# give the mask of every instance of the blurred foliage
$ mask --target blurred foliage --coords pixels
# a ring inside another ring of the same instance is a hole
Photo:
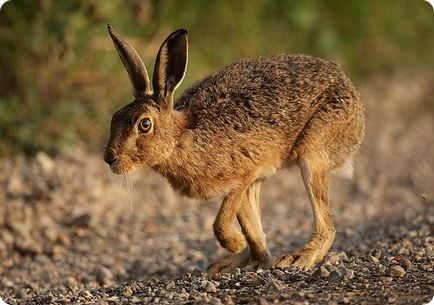
[[[332,0],[323,1],[295,0],[206,1],[202,0],[112,0],[108,1],[12,0],[4,5],[0,14],[0,156],[10,156],[18,152],[30,155],[41,149],[54,153],[66,143],[72,144],[81,141],[103,146],[111,114],[114,110],[132,99],[128,78],[106,32],[106,24],[111,23],[137,48],[151,73],[155,55],[162,40],[174,29],[181,27],[189,29],[190,55],[188,74],[178,93],[195,80],[242,57],[266,56],[281,53],[306,53],[330,59],[341,64],[352,78],[359,82],[379,74],[412,71],[432,70],[434,66],[434,13],[429,4],[421,0],[366,0],[362,1]]]

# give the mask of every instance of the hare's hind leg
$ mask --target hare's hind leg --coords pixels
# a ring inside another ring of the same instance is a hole
[[[241,198],[239,209],[236,216],[225,211],[223,204],[216,221],[218,230],[225,233],[216,233],[219,239],[224,238],[234,240],[234,233],[239,239],[241,233],[233,227],[233,221],[237,218],[245,237],[241,236],[245,241],[247,238],[247,244],[245,244],[243,250],[230,255],[215,263],[209,266],[207,273],[212,274],[223,272],[230,272],[237,268],[247,267],[258,268],[269,268],[271,265],[271,256],[266,245],[265,235],[262,228],[260,217],[260,212],[259,195],[261,182],[257,181],[248,187]],[[220,214],[224,214],[224,218],[219,217]],[[231,212],[235,211],[232,205]]]
[[[309,269],[322,260],[330,248],[335,238],[335,229],[329,204],[328,197],[328,189],[330,173],[329,169],[323,166],[324,162],[320,157],[309,158],[304,156],[299,164],[308,196],[312,206],[314,220],[313,231],[309,241],[298,251],[292,254],[285,254],[277,259],[274,263],[274,267],[282,268],[291,266],[303,269]]]
[[[274,262],[275,267],[284,267],[293,266],[305,269],[309,269],[316,263],[321,261],[330,248],[335,236],[335,230],[328,198],[328,190],[330,175],[336,170],[342,169],[347,176],[351,173],[351,160],[361,143],[364,132],[364,108],[357,100],[347,99],[344,91],[343,97],[337,96],[330,96],[326,97],[329,101],[315,115],[310,121],[300,136],[290,156],[290,160],[297,160],[302,173],[303,179],[313,212],[314,220],[313,232],[309,241],[298,251],[294,254],[285,254]]]

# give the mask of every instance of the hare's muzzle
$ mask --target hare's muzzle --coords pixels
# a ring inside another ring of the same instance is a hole
[[[112,150],[108,149],[104,152],[104,161],[111,167],[118,159],[118,157],[114,155]]]

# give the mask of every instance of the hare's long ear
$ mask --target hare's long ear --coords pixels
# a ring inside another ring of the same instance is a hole
[[[152,94],[152,89],[150,83],[149,77],[145,66],[143,62],[135,49],[123,38],[115,31],[111,25],[108,25],[108,31],[111,37],[122,62],[126,69],[129,75],[129,77],[133,86],[133,92],[135,97],[138,98],[147,94]]]
[[[155,66],[154,68],[153,81],[154,92],[165,99],[168,103],[172,104],[172,95],[181,82],[184,77],[187,65],[188,50],[187,31],[183,29],[179,29],[168,36],[161,46],[157,55]]]

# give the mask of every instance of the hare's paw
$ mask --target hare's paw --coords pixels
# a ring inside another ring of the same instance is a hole
[[[304,270],[308,270],[312,268],[320,259],[319,257],[320,251],[312,249],[301,249],[301,250],[291,254],[287,253],[277,258],[273,263],[273,267],[278,268],[283,268],[292,267],[296,269]]]
[[[268,269],[272,267],[272,258],[270,253],[268,249],[267,249],[263,251],[262,252],[253,254],[248,263],[246,267],[246,268],[251,270],[262,269]]]
[[[258,256],[258,258],[253,259],[248,248],[246,248],[241,252],[236,254],[232,254],[210,265],[207,270],[207,274],[212,275],[220,273],[229,273],[233,271],[237,268],[246,268],[250,270],[263,269],[269,269],[272,265],[271,260],[271,256],[268,251],[269,250],[265,251]]]
[[[207,275],[214,275],[220,273],[229,273],[233,271],[237,268],[242,268],[248,265],[250,258],[250,253],[244,249],[241,253],[231,254],[220,260],[210,265],[207,270]]]

